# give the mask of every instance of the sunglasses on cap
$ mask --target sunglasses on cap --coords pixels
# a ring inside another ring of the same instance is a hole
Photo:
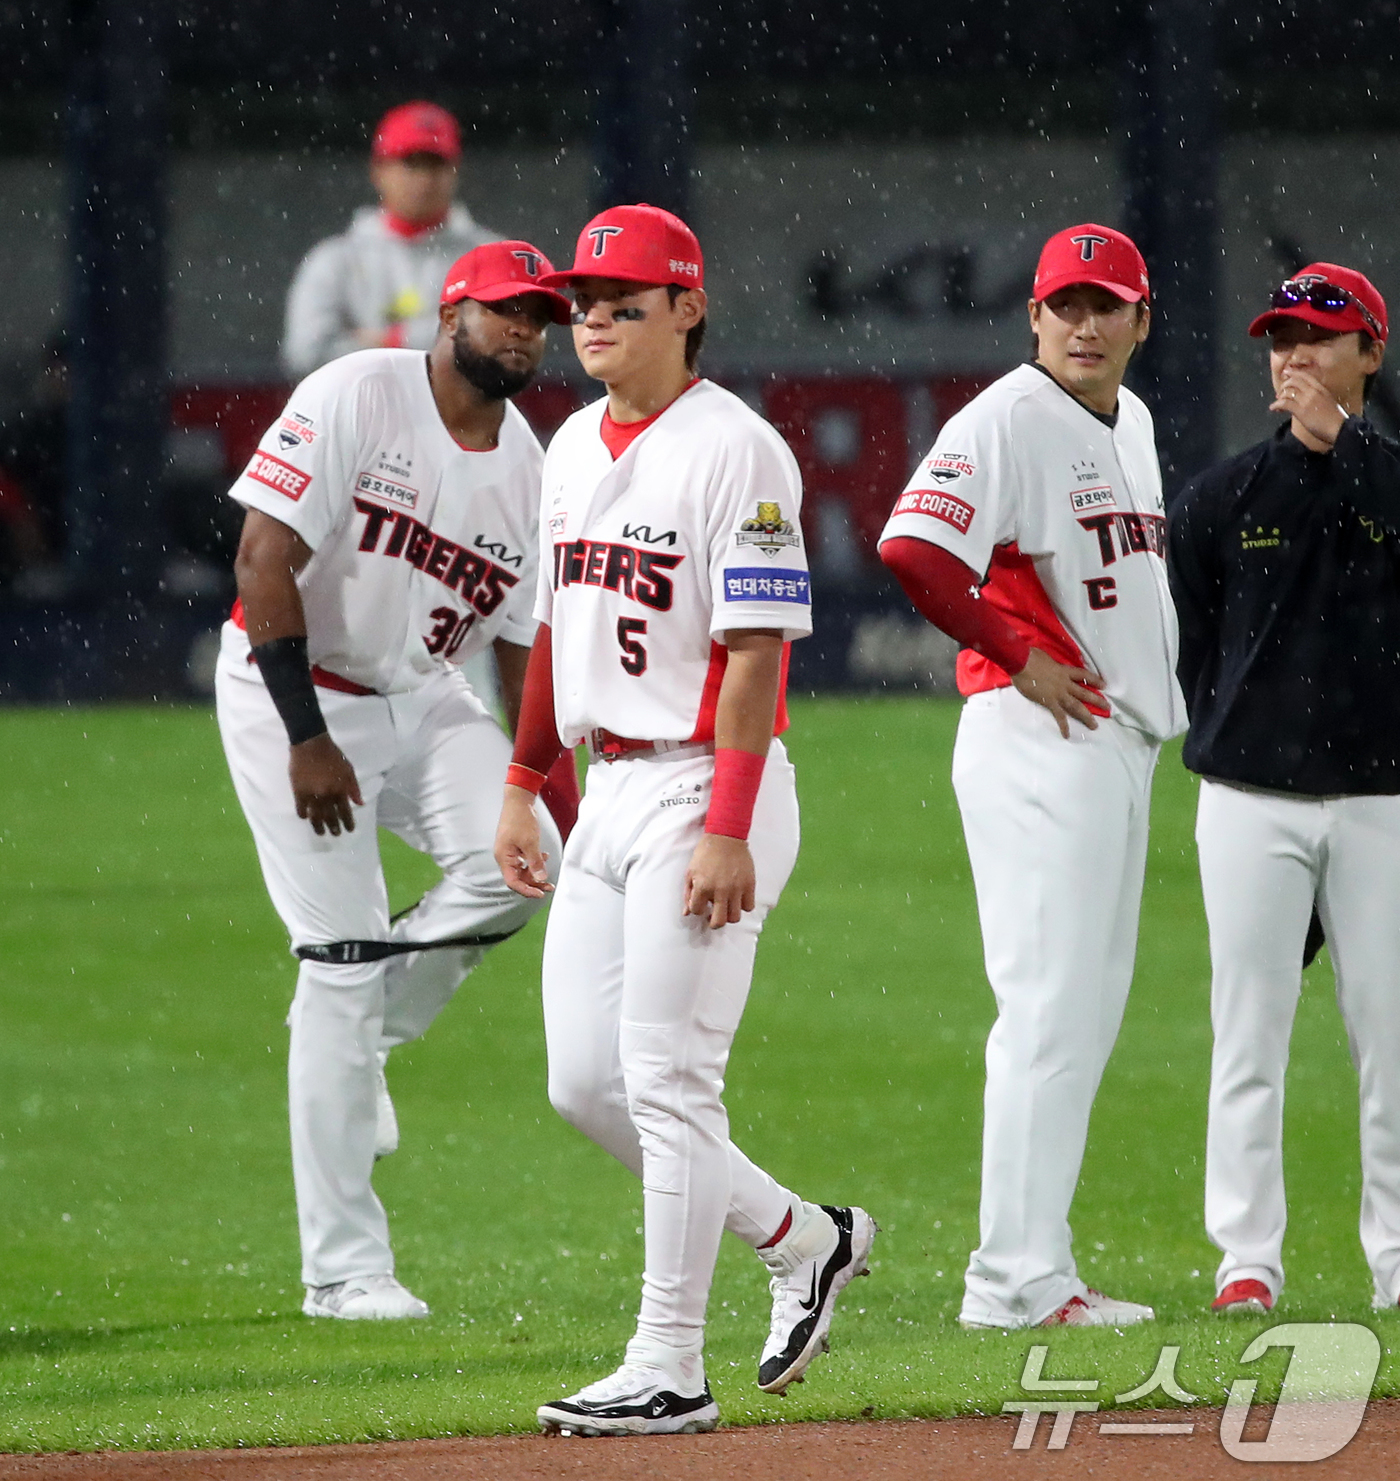
[[[1351,307],[1357,311],[1374,337],[1379,341],[1385,337],[1378,320],[1356,296],[1344,288],[1316,277],[1303,277],[1284,281],[1271,295],[1270,306],[1276,309],[1292,308],[1304,303],[1324,313],[1339,314]]]

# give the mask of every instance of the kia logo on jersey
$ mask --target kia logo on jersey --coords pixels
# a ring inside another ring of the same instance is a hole
[[[1094,234],[1080,234],[1070,238],[1071,242],[1080,247],[1081,255],[1081,260],[1087,263],[1093,261],[1097,246],[1108,245],[1108,239],[1102,236]]]
[[[604,256],[609,238],[622,234],[624,228],[617,226],[601,226],[588,229],[587,235],[593,240],[593,246],[592,257],[599,258]]]
[[[676,531],[672,530],[654,534],[649,524],[632,525],[624,522],[622,534],[624,540],[636,540],[650,544],[666,544],[673,547],[678,537]]]
[[[488,542],[479,534],[474,537],[474,544],[477,549],[483,550],[498,557],[503,563],[512,564],[518,567],[522,564],[523,557],[519,554],[509,555],[507,546],[504,542],[496,541]]]

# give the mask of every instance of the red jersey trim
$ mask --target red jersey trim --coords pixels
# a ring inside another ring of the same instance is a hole
[[[1084,668],[1084,656],[1059,617],[1035,569],[1034,561],[1013,542],[995,547],[986,584],[982,587],[982,598],[992,604],[1019,636],[1060,663]],[[958,691],[965,696],[1011,686],[1011,678],[1004,669],[990,659],[968,648],[958,654],[956,669]],[[1091,704],[1087,707],[1097,716],[1108,717],[1112,712],[1106,707]]]
[[[697,724],[687,743],[707,743],[714,740],[717,704],[728,659],[728,648],[724,645],[712,639],[709,666],[704,683]],[[786,702],[791,643],[785,642],[782,650],[780,683],[773,734],[778,737],[785,732],[790,722]]]
[[[676,398],[653,414],[637,422],[619,423],[611,418],[609,411],[605,408],[600,426],[600,435],[614,462],[620,457],[640,434],[652,425],[682,396],[699,382],[699,377],[694,377]]]

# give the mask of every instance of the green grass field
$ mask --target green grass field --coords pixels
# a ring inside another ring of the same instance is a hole
[[[640,1198],[629,1177],[555,1117],[546,1100],[537,983],[539,924],[492,955],[427,1037],[390,1061],[404,1148],[378,1170],[403,1277],[436,1313],[418,1325],[314,1322],[302,1319],[284,1106],[285,1013],[295,976],[225,772],[212,715],[197,709],[7,711],[0,719],[0,871],[4,1034],[0,1108],[0,1450],[251,1445],[531,1430],[536,1403],[611,1370],[632,1327],[640,1265]],[[1122,1037],[1099,1098],[1074,1219],[1080,1268],[1092,1282],[1158,1308],[1153,1328],[982,1336],[956,1327],[961,1271],[975,1235],[982,1043],[991,1018],[966,862],[947,773],[956,709],[946,701],[823,699],[793,706],[805,839],[797,873],[765,932],[753,996],[734,1051],[727,1097],[737,1141],[778,1176],[814,1199],[863,1202],[884,1226],[873,1278],[853,1286],[836,1321],[833,1351],[785,1401],[759,1394],[752,1377],[767,1323],[766,1271],[734,1241],[723,1250],[711,1308],[709,1372],[726,1421],[994,1412],[1017,1396],[1026,1347],[1049,1340],[1047,1375],[1101,1378],[1100,1398],[1137,1385],[1166,1341],[1182,1345],[1179,1379],[1198,1396],[1219,1403],[1245,1345],[1267,1322],[1223,1324],[1205,1317],[1215,1257],[1199,1226],[1209,1033],[1207,956],[1190,833],[1195,787],[1171,750],[1159,773],[1138,975]],[[1324,957],[1308,975],[1295,1037],[1289,1101],[1290,1281],[1278,1318],[1372,1322],[1387,1350],[1376,1392],[1400,1393],[1400,1325],[1369,1313],[1370,1285],[1355,1233],[1358,1192],[1355,1087]],[[413,899],[427,881],[424,862],[395,843],[389,851],[394,906]]]

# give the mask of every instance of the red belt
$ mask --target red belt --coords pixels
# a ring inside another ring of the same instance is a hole
[[[375,695],[377,691],[337,675],[318,666],[312,666],[311,675],[314,683],[321,687],[348,694],[360,696]]]
[[[344,678],[318,666],[312,666],[310,671],[314,684],[332,690],[358,696],[367,696],[377,694],[375,690]],[[249,665],[256,664],[256,656],[250,652],[247,659]]]
[[[625,755],[654,750],[656,743],[646,740],[640,740],[623,737],[603,728],[598,728],[590,733],[588,741],[590,751],[595,755],[604,759],[613,759]]]

